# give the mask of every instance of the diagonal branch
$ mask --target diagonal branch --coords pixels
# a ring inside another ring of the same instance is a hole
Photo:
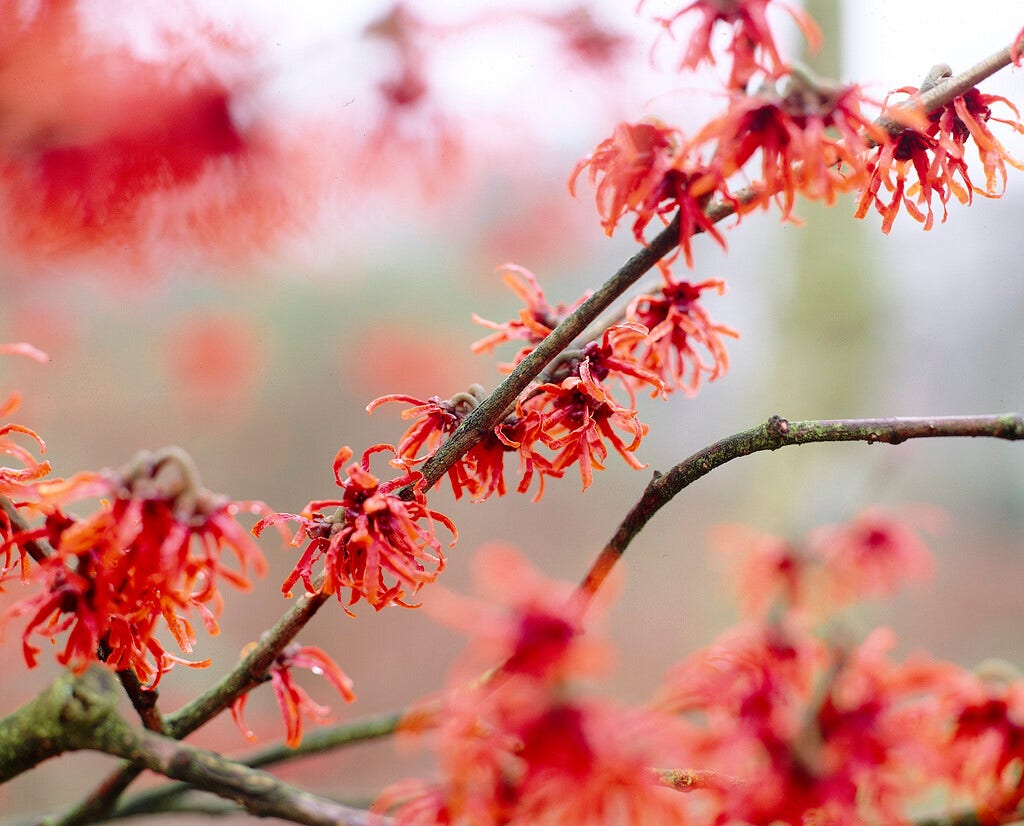
[[[634,283],[680,244],[678,213],[671,222],[637,253],[596,292],[558,325],[506,378],[496,389],[467,416],[451,436],[422,467],[424,489],[428,489],[441,479],[451,466],[501,421],[509,407],[540,373],[548,363],[564,349]],[[960,74],[945,80],[903,105],[921,106],[927,113],[943,106],[1010,64],[1012,46],[1007,46],[979,62]],[[713,202],[705,210],[705,215],[714,225],[734,214],[738,208],[758,199],[763,193],[763,185],[755,184],[740,190],[728,201]],[[895,136],[907,127],[881,117],[877,123]],[[698,226],[693,234],[704,231]]]
[[[813,443],[861,441],[869,444],[884,443],[895,445],[910,439],[948,437],[987,437],[1013,441],[1024,440],[1024,416],[1016,413],[972,416],[852,419],[846,420],[815,420],[790,422],[776,414],[757,427],[730,436],[702,449],[663,474],[657,473],[596,559],[578,588],[575,597],[587,604],[635,537],[662,507],[681,491],[716,468],[736,458],[787,446]]]

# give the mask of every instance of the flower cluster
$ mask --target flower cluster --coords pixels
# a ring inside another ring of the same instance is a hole
[[[634,213],[633,233],[638,242],[644,242],[644,230],[653,218],[658,217],[667,225],[666,215],[679,214],[679,243],[689,267],[693,265],[690,237],[698,232],[706,232],[725,249],[725,239],[706,212],[715,187],[708,186],[709,170],[700,164],[681,132],[654,119],[635,123],[619,123],[611,137],[599,144],[595,151],[576,165],[569,182],[570,193],[575,195],[575,183],[582,171],[589,168],[588,177],[595,189],[597,206],[606,234],[611,236],[624,213]]]
[[[568,586],[546,580],[509,548],[492,548],[478,558],[483,603],[437,591],[428,607],[440,620],[472,635],[472,644],[437,712],[430,714],[441,776],[436,782],[417,780],[401,782],[384,791],[373,808],[392,811],[397,824],[477,823],[598,824],[617,817],[623,823],[683,824],[678,795],[660,786],[650,767],[671,758],[671,720],[595,700],[576,700],[567,692],[571,678],[601,671],[605,658],[602,645],[582,634],[579,606],[568,600]],[[485,680],[466,681],[494,662],[504,663]],[[423,727],[421,715],[412,715],[410,726]]]
[[[890,596],[905,584],[929,580],[933,569],[933,559],[919,532],[924,529],[934,532],[943,527],[944,519],[942,512],[926,506],[905,507],[900,514],[876,506],[867,509],[847,523],[817,527],[800,543],[740,526],[719,526],[713,536],[715,544],[731,558],[736,587],[745,615],[752,617],[765,617],[781,608],[789,612],[825,616],[857,601]]]
[[[694,284],[667,278],[656,293],[638,295],[628,306],[625,319],[606,328],[600,338],[563,352],[549,368],[547,373],[518,400],[513,411],[447,470],[456,497],[467,491],[477,500],[506,493],[503,469],[506,454],[517,453],[520,460],[519,492],[527,492],[534,478],[539,478],[537,499],[542,495],[545,477],[561,477],[569,467],[578,466],[584,489],[592,483],[593,471],[603,469],[610,446],[633,468],[645,467],[634,455],[649,427],[637,419],[636,390],[647,386],[654,396],[664,396],[675,387],[692,396],[704,377],[711,381],[725,373],[729,363],[721,337],[735,337],[737,332],[712,320],[699,301],[704,290],[724,291],[724,281],[708,280]],[[484,390],[477,386],[444,401],[438,396],[425,400],[401,394],[382,396],[369,404],[369,412],[388,401],[413,405],[402,413],[403,418],[414,420],[397,445],[395,466],[412,467],[430,457],[482,400]],[[515,357],[518,364],[570,310],[549,305],[533,274],[519,267],[507,266],[505,280],[526,305],[517,319],[499,324],[474,317],[478,322],[496,332],[474,344],[474,351],[489,350],[504,342],[523,340],[529,342]]]
[[[39,649],[32,641],[34,634],[52,641],[67,633],[58,661],[78,671],[99,659],[115,670],[133,669],[139,679],[152,685],[178,661],[199,668],[210,661],[189,662],[166,651],[156,634],[161,625],[168,630],[183,653],[191,653],[196,639],[190,615],[197,614],[209,633],[218,633],[216,616],[220,610],[219,582],[224,581],[240,589],[250,588],[249,569],[261,576],[265,567],[262,553],[235,518],[242,511],[264,514],[269,509],[259,502],[235,502],[202,488],[191,460],[177,448],[142,453],[118,472],[81,473],[69,479],[37,484],[38,501],[31,506],[46,517],[42,526],[12,533],[7,548],[45,539],[54,552],[29,570],[25,578],[42,586],[40,593],[14,604],[6,618],[29,617],[23,636],[23,653],[30,668],[37,664]],[[101,499],[98,509],[81,519],[64,511],[69,503]],[[238,568],[228,566],[222,556],[227,550],[236,558]]]
[[[704,126],[692,139],[696,146],[714,145],[708,165],[708,185],[725,193],[727,180],[745,167],[755,153],[760,153],[760,177],[755,198],[741,209],[774,201],[779,205],[783,219],[791,219],[796,195],[832,203],[839,193],[860,189],[868,179],[865,157],[870,140],[884,144],[889,134],[864,115],[865,98],[857,84],[832,84],[812,77],[804,70],[792,69],[754,94],[732,94],[728,110]]]
[[[159,241],[235,262],[296,226],[295,216],[307,209],[316,172],[308,146],[287,135],[278,112],[268,112],[255,91],[263,82],[253,52],[254,37],[216,22],[194,8],[183,6],[171,26],[140,14],[133,19],[135,44],[147,38],[160,45],[144,57],[127,43],[117,44],[117,22],[99,27],[79,2],[44,2],[28,5],[5,3],[0,76],[0,106],[6,114],[0,130],[0,238],[9,254],[20,254],[27,263],[110,252],[104,264],[120,263],[135,273],[171,251]],[[97,38],[99,30],[112,39]]]
[[[850,600],[873,596],[919,574],[924,549],[911,526],[873,507],[848,524],[812,532],[806,554],[780,538],[747,536],[744,540],[762,564],[764,579],[746,578],[747,596],[762,588],[783,597],[768,611],[724,633],[671,668],[651,703],[634,710],[573,696],[572,680],[604,673],[608,654],[590,630],[582,635],[581,607],[568,586],[547,581],[508,548],[490,548],[477,559],[482,602],[436,590],[426,608],[440,621],[470,635],[471,643],[441,700],[407,716],[407,731],[430,730],[439,765],[436,780],[406,780],[384,790],[374,809],[391,812],[400,826],[445,823],[616,823],[699,824],[736,823],[824,824],[903,823],[923,799],[962,799],[1001,823],[1024,801],[1019,779],[1024,752],[1024,679],[1009,668],[989,665],[977,673],[917,654],[900,662],[891,655],[897,642],[893,632],[878,628],[857,643],[835,624],[834,610]],[[805,591],[808,557],[848,584],[846,591],[824,608],[833,621],[828,635],[791,595]]]
[[[392,604],[407,605],[406,600],[424,584],[433,581],[444,566],[444,553],[434,531],[434,522],[439,522],[457,537],[456,527],[447,517],[428,508],[418,473],[410,472],[382,484],[369,470],[370,456],[381,451],[396,452],[390,445],[375,445],[364,452],[360,460],[341,470],[353,455],[351,449],[343,446],[334,460],[335,482],[343,491],[339,499],[313,501],[299,514],[275,513],[261,519],[252,529],[258,535],[269,525],[296,522],[300,525],[292,540],[292,546],[306,545],[299,562],[283,584],[282,591],[288,595],[300,579],[309,593],[335,594],[341,602],[345,588],[350,592],[349,607],[363,598],[378,610]],[[323,579],[315,584],[314,565],[322,559],[324,563]],[[400,492],[408,491],[406,499]]]
[[[975,193],[990,198],[1000,198],[1006,186],[1006,163],[1023,170],[1024,164],[1012,157],[987,126],[990,120],[1006,124],[1018,133],[1024,134],[1018,110],[1007,99],[972,89],[948,104],[909,124],[890,139],[879,143],[868,162],[869,180],[861,195],[856,216],[862,219],[872,206],[882,217],[882,231],[888,233],[901,206],[927,230],[934,223],[933,200],[937,198],[942,208],[942,221],[946,221],[948,204],[953,196],[963,204],[970,204]],[[985,176],[984,187],[973,184],[967,162],[966,144],[970,139],[975,143]],[[1010,109],[1013,117],[999,118],[992,115],[993,104],[1003,104]],[[913,96],[926,88],[904,87],[891,93]],[[891,107],[888,111],[897,112],[905,122],[908,108]]]
[[[839,193],[860,192],[857,216],[862,219],[873,206],[883,217],[882,231],[888,233],[901,206],[928,229],[934,221],[933,202],[937,197],[946,218],[946,207],[952,197],[969,204],[974,193],[996,198],[1006,189],[1006,164],[1024,169],[992,133],[988,122],[997,121],[1024,135],[1017,109],[1005,98],[971,90],[929,113],[919,112],[910,102],[891,106],[887,97],[881,119],[873,120],[866,112],[875,105],[856,84],[837,84],[813,78],[806,69],[783,62],[764,16],[770,0],[698,0],[659,20],[669,33],[678,19],[698,13],[701,17],[679,69],[692,70],[704,62],[715,63],[711,33],[720,26],[730,29],[732,65],[726,88],[727,109],[688,138],[678,129],[655,119],[616,125],[613,134],[577,165],[570,178],[571,193],[582,170],[587,168],[604,229],[610,236],[624,215],[634,214],[633,232],[638,241],[645,243],[644,230],[655,216],[666,224],[674,214],[679,223],[679,246],[689,267],[693,266],[691,236],[704,231],[724,248],[726,239],[716,227],[717,220],[731,212],[740,216],[755,207],[777,203],[783,219],[792,220],[797,195],[832,203]],[[986,180],[982,187],[972,183],[965,144],[975,143]],[[813,43],[819,37],[812,21],[799,9],[782,4]],[[756,169],[760,174],[751,186],[737,191],[731,181]],[[921,92],[948,76],[948,70],[926,80]],[[995,117],[991,111],[996,104],[1009,108],[1007,117]],[[918,89],[905,87],[893,93],[917,95]]]
[[[9,501],[13,507],[38,499],[38,485],[51,469],[48,462],[38,460],[32,452],[13,438],[14,434],[19,434],[33,441],[44,454],[46,449],[45,444],[35,431],[16,423],[0,424],[0,455],[14,461],[17,466],[0,465],[0,496]],[[4,509],[0,510],[0,584],[20,567],[23,576],[28,574],[28,558],[26,549],[11,541],[14,528],[8,515]],[[0,354],[20,354],[44,363],[47,359],[47,354],[24,342],[0,345]],[[6,420],[8,416],[16,411],[20,403],[20,394],[13,393],[0,403],[0,421]],[[14,551],[19,551],[19,559],[14,558]]]

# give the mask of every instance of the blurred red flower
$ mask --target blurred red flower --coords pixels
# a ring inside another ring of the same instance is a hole
[[[731,29],[731,39],[727,48],[732,60],[728,81],[729,88],[743,90],[751,78],[759,71],[771,76],[776,76],[788,67],[781,57],[767,19],[767,10],[772,0],[694,0],[680,10],[658,20],[670,32],[677,21],[691,13],[699,15],[700,19],[688,42],[685,54],[679,66],[681,70],[694,70],[703,63],[715,65],[716,59],[712,46],[712,35],[718,24]],[[786,11],[798,25],[813,51],[821,47],[821,33],[814,21],[797,5],[787,2],[776,2],[775,6]]]
[[[150,23],[159,54],[141,57],[107,28],[97,30],[87,22],[88,10],[73,0],[46,0],[25,11],[25,4],[5,3],[0,48],[0,106],[5,114],[0,129],[0,237],[29,264],[72,256],[116,257],[130,266],[150,267],[191,250],[231,264],[272,242],[303,217],[311,194],[306,144],[291,140],[259,110],[253,91],[260,80],[252,48],[239,34],[220,29],[197,13],[184,13],[173,31],[154,19]]]

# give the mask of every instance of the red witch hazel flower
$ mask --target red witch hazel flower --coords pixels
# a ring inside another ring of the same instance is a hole
[[[732,62],[728,84],[731,89],[742,90],[757,72],[763,72],[769,76],[776,76],[786,68],[768,24],[767,10],[772,0],[696,0],[673,14],[658,20],[670,32],[675,23],[692,12],[702,16],[690,39],[679,69],[694,70],[703,63],[714,65],[716,61],[711,46],[712,37],[716,24],[720,23],[732,28],[732,38],[727,49],[732,58]],[[778,1],[775,6],[784,9],[800,27],[812,49],[817,51],[821,42],[821,33],[812,19],[797,5]]]
[[[220,609],[219,580],[243,589],[249,588],[248,568],[261,575],[266,567],[260,551],[235,518],[241,510],[266,514],[267,506],[257,502],[236,503],[202,488],[192,460],[175,447],[152,453],[142,453],[119,472],[83,473],[68,480],[40,484],[38,509],[46,515],[44,526],[14,534],[12,543],[45,538],[55,552],[33,569],[31,579],[43,585],[42,593],[13,605],[6,617],[29,616],[23,636],[24,657],[31,668],[36,664],[39,648],[29,641],[34,633],[54,641],[68,631],[67,641],[57,660],[79,672],[100,658],[116,670],[133,669],[140,679],[152,685],[178,661],[197,668],[209,664],[188,662],[167,652],[155,636],[161,619],[183,653],[190,653],[196,640],[189,614],[195,612],[212,635],[218,632],[216,616]],[[62,509],[68,502],[102,498],[99,509],[82,520],[66,514]],[[221,558],[225,548],[236,557],[239,568],[228,567]]]
[[[579,465],[584,491],[593,482],[593,469],[602,470],[608,453],[606,439],[630,466],[638,470],[646,467],[633,455],[650,427],[639,421],[637,411],[618,404],[606,389],[581,371],[580,376],[569,376],[559,384],[547,383],[537,388],[537,394],[518,404],[517,413],[524,418],[533,410],[540,414],[542,428],[539,437],[545,446],[557,452],[552,464],[556,471],[561,471],[575,464]],[[618,433],[621,429],[626,435],[628,442]]]
[[[457,500],[467,490],[476,502],[496,494],[502,497],[507,491],[504,475],[504,458],[511,453],[519,453],[521,478],[518,490],[522,493],[528,490],[536,472],[540,480],[536,501],[542,496],[544,476],[561,476],[546,458],[535,451],[534,446],[540,437],[541,422],[538,414],[532,412],[523,417],[513,413],[475,444],[450,467],[447,474]],[[486,394],[480,385],[472,385],[469,390],[442,401],[437,395],[425,401],[401,394],[392,394],[375,399],[366,407],[369,413],[385,402],[396,401],[414,405],[402,412],[402,419],[417,419],[406,431],[397,447],[393,466],[409,469],[429,458],[483,399]]]
[[[886,131],[872,122],[862,111],[865,101],[859,86],[834,84],[814,78],[805,70],[793,68],[784,76],[751,95],[734,94],[728,111],[705,126],[693,139],[697,147],[713,141],[716,145],[709,163],[712,182],[728,178],[743,168],[756,152],[761,152],[759,195],[746,209],[775,200],[779,205],[785,219],[791,219],[796,193],[833,204],[837,194],[860,188],[868,179],[864,158],[869,146],[868,139],[881,144],[891,139]]]
[[[808,536],[808,546],[824,562],[826,578],[825,591],[837,605],[857,599],[890,595],[905,582],[930,579],[934,565],[931,553],[915,528],[915,522],[933,529],[941,525],[942,515],[938,510],[920,508],[913,514],[916,518],[913,522],[898,518],[879,507],[867,509],[848,524],[819,527]]]
[[[729,363],[722,336],[738,338],[739,334],[733,328],[714,322],[699,302],[703,291],[715,289],[720,295],[725,289],[725,281],[713,279],[695,283],[666,280],[659,293],[638,295],[629,305],[626,315],[629,320],[644,326],[650,332],[638,343],[633,355],[641,366],[661,377],[667,387],[674,385],[688,395],[696,394],[703,377],[713,381],[725,373]],[[700,349],[705,350],[709,359],[701,355]]]
[[[680,219],[679,240],[687,265],[693,265],[690,237],[698,231],[705,231],[725,249],[725,240],[704,210],[716,188],[724,198],[730,199],[723,182],[714,178],[709,170],[700,166],[686,149],[686,143],[680,131],[655,120],[649,120],[633,124],[621,123],[615,129],[612,137],[599,144],[595,151],[576,166],[569,180],[570,193],[575,194],[575,182],[582,171],[589,167],[588,177],[595,190],[596,204],[607,235],[611,236],[624,213],[630,212],[636,215],[633,225],[634,237],[644,244],[644,230],[653,218],[657,217],[667,224],[666,216],[677,211]]]
[[[932,199],[937,196],[943,209],[942,221],[946,221],[948,200],[954,195],[962,204],[970,204],[975,193],[990,198],[1000,198],[1005,190],[1007,178],[1006,163],[1024,171],[1024,163],[1012,157],[987,126],[989,120],[1006,124],[1019,134],[1024,134],[1018,110],[1004,97],[985,94],[972,89],[924,118],[904,108],[894,107],[887,112],[897,114],[901,121],[911,119],[906,128],[895,137],[877,147],[869,163],[870,179],[861,196],[856,216],[863,219],[872,205],[883,216],[882,231],[888,233],[901,206],[928,231],[933,225]],[[976,144],[985,177],[985,187],[979,187],[972,182],[965,154],[969,139]],[[948,74],[948,67],[936,67],[941,72],[929,76],[922,88],[904,87],[893,92],[914,95],[934,85]],[[1012,111],[1012,118],[993,117],[993,104],[1004,104]],[[891,194],[887,201],[879,194],[883,189]]]
[[[279,654],[272,665],[269,672],[274,694],[286,726],[286,744],[292,748],[299,747],[302,737],[302,717],[306,716],[319,723],[331,722],[333,718],[329,707],[316,703],[296,681],[291,672],[292,668],[306,668],[330,682],[347,703],[355,700],[351,681],[334,661],[322,650],[313,646],[302,646],[294,641]],[[249,694],[243,694],[231,704],[232,717],[246,738],[255,742],[256,736],[244,722],[244,711]]]
[[[38,461],[31,451],[11,438],[11,434],[22,434],[35,442],[41,453],[45,453],[46,447],[44,441],[32,430],[16,423],[0,424],[0,456],[10,457],[17,463],[17,467],[0,466],[0,496],[5,497],[16,507],[19,503],[38,500],[37,486],[40,480],[50,472],[50,463]],[[12,527],[11,518],[0,508],[0,583],[16,569],[13,553],[16,549],[20,554],[20,567],[23,578],[28,576],[28,556],[25,548],[11,541]],[[44,363],[49,360],[46,354],[29,344],[21,342],[0,345],[0,354],[19,354]],[[14,393],[0,404],[0,420],[5,419],[17,409],[20,403],[20,394]]]
[[[559,304],[554,307],[549,305],[543,290],[532,272],[516,264],[506,264],[498,269],[503,272],[502,281],[525,303],[518,319],[502,323],[492,322],[473,314],[473,322],[496,331],[472,344],[471,349],[474,354],[489,352],[499,345],[509,341],[522,340],[534,346],[541,341],[567,316],[576,309],[589,297],[590,293],[586,293],[570,306]],[[527,346],[516,356],[515,363],[519,362],[533,347]]]
[[[274,514],[260,520],[253,529],[258,536],[267,525],[295,522],[300,523],[291,543],[294,547],[308,542],[301,558],[282,586],[282,591],[289,596],[296,581],[301,580],[309,593],[336,594],[340,602],[345,588],[350,590],[349,606],[365,598],[377,611],[391,604],[408,605],[405,601],[425,584],[433,581],[444,566],[444,553],[434,533],[434,522],[441,522],[457,539],[457,529],[447,517],[428,508],[418,472],[410,472],[383,484],[369,470],[370,456],[381,451],[397,452],[393,446],[380,444],[367,449],[360,460],[345,467],[345,480],[341,475],[342,468],[352,456],[351,448],[343,447],[334,460],[335,481],[343,491],[341,499],[312,501],[300,514]],[[315,585],[313,565],[324,558],[324,576],[321,583]],[[403,499],[397,491],[409,487],[409,499]]]
[[[483,602],[444,592],[435,593],[427,607],[442,622],[472,635],[471,649],[443,697],[440,711],[433,716],[441,776],[439,782],[405,781],[386,790],[373,807],[378,811],[392,810],[397,824],[475,823],[594,824],[615,822],[666,824],[683,824],[681,796],[659,786],[650,768],[675,758],[674,721],[656,714],[632,711],[595,701],[574,702],[568,695],[567,684],[573,676],[596,673],[605,663],[604,646],[581,631],[581,606],[568,599],[572,586],[547,580],[509,548],[495,547],[482,554],[477,571]],[[502,663],[487,680],[474,679],[481,668]]]
[[[133,28],[134,42],[148,38],[162,47],[141,58],[128,45],[100,41],[79,2],[42,2],[14,9],[6,2],[0,44],[5,59],[0,70],[0,108],[6,113],[0,129],[0,231],[5,249],[20,252],[26,261],[116,250],[119,259],[150,265],[161,238],[176,250],[183,244],[233,262],[298,224],[294,217],[313,200],[314,164],[305,148],[283,133],[251,92],[258,84],[256,56],[244,39],[206,19],[178,15],[176,30],[138,13],[132,22],[151,26],[141,35]]]

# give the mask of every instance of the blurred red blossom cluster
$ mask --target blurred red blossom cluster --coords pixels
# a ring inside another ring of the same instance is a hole
[[[35,5],[6,0],[0,12],[4,25],[0,40],[0,107],[5,112],[0,128],[0,235],[6,249],[27,265],[90,257],[144,271],[167,260],[179,246],[216,260],[235,261],[281,237],[308,213],[316,164],[309,136],[291,135],[257,105],[256,94],[260,79],[252,45],[244,36],[206,19],[198,9],[182,4],[172,26],[166,18],[148,21],[149,31],[124,33],[115,25],[96,27],[97,10],[74,0],[45,0]],[[157,44],[151,53],[140,53],[138,41]]]
[[[474,823],[792,823],[859,824],[867,822],[908,823],[906,811],[940,794],[974,801],[997,822],[1020,805],[1024,792],[1018,783],[1024,701],[1024,680],[1007,667],[973,672],[917,653],[900,662],[892,656],[894,633],[878,628],[859,643],[848,642],[839,608],[865,598],[892,593],[930,567],[931,557],[914,528],[893,514],[874,507],[848,524],[821,529],[809,537],[806,562],[785,566],[787,542],[749,532],[730,535],[730,542],[748,556],[740,572],[741,598],[759,601],[755,615],[673,666],[648,704],[634,709],[604,702],[576,690],[579,679],[600,677],[607,671],[608,649],[583,626],[582,606],[567,584],[548,581],[508,548],[491,548],[477,556],[481,601],[436,592],[429,611],[440,621],[470,635],[470,647],[438,704],[409,713],[406,730],[429,733],[439,761],[437,780],[405,780],[384,791],[376,805],[401,824]],[[817,616],[806,612],[812,564],[822,565],[843,587]],[[493,663],[503,663],[482,679],[472,679]],[[829,618],[831,631],[821,634],[817,622]]]

